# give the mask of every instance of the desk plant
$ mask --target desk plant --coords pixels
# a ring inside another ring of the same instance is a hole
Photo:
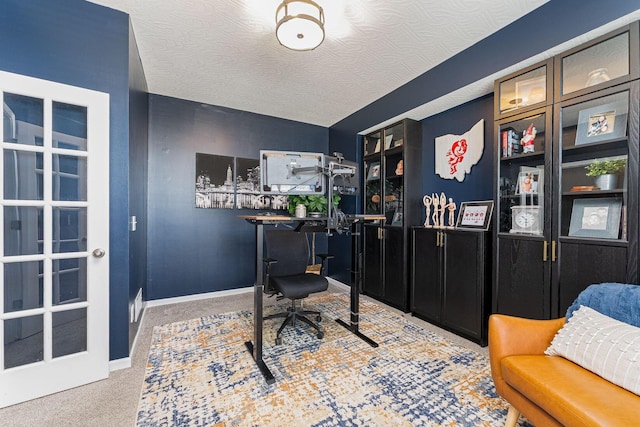
[[[592,163],[585,167],[587,171],[586,175],[592,177],[596,177],[596,184],[600,189],[605,190],[615,189],[617,182],[617,174],[625,169],[626,159],[604,160],[595,159]]]
[[[299,204],[305,205],[307,209],[307,214],[314,212],[318,212],[328,215],[328,205],[327,198],[322,195],[288,195],[288,201],[289,205],[288,210],[291,215],[294,215],[295,211],[295,207]],[[337,194],[333,194],[333,205],[336,209],[341,198],[341,196]]]

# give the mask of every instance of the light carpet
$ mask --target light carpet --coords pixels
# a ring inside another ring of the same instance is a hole
[[[277,381],[268,386],[243,343],[252,339],[253,325],[252,311],[243,311],[210,316],[155,327],[138,410],[137,426],[470,426],[501,426],[506,419],[507,405],[495,392],[487,358],[420,327],[392,312],[370,302],[361,301],[361,331],[380,344],[379,348],[373,348],[335,322],[336,318],[349,319],[349,300],[347,295],[327,294],[306,299],[305,308],[323,312],[324,339],[320,340],[303,324],[285,329],[282,345],[275,346],[275,332],[282,319],[264,321],[264,360]],[[286,309],[284,301],[280,305],[265,307],[265,315]]]

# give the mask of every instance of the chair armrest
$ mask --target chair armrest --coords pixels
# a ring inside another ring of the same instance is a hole
[[[323,262],[328,259],[331,259],[335,257],[333,255],[325,254],[316,254],[316,257],[320,258],[322,261]]]
[[[278,260],[273,258],[264,258],[263,261],[267,266],[271,266],[270,265],[278,262]]]
[[[548,347],[556,333],[565,324],[565,318],[546,320],[529,319],[499,314],[492,314],[489,319],[489,330],[488,335],[491,370],[496,387],[499,393],[504,381],[502,377],[500,363],[502,358],[513,355],[542,355]]]

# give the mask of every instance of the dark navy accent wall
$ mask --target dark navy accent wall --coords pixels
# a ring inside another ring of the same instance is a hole
[[[129,27],[129,157],[130,164],[129,173],[129,210],[130,216],[136,216],[136,231],[130,230],[129,252],[130,270],[128,301],[129,307],[132,306],[139,289],[143,289],[143,295],[146,295],[147,243],[147,207],[148,155],[148,88],[133,29],[130,22]],[[131,348],[141,320],[141,315],[136,322],[129,322],[129,348]]]
[[[259,159],[259,149],[319,152],[326,153],[329,137],[327,128],[226,108],[208,105],[151,94],[150,99],[149,140],[148,273],[147,298],[151,300],[253,286],[255,270],[255,227],[236,216],[256,212],[251,210],[203,209],[195,208],[195,153],[201,153]],[[326,252],[326,238],[320,235],[317,240],[317,252]]]
[[[129,141],[128,78],[128,38],[129,22],[126,14],[81,0],[28,0],[2,0],[0,9],[0,66],[2,70],[109,93],[110,97],[110,299],[110,359],[117,359],[129,356],[128,337],[129,249],[127,228],[128,206]]]
[[[423,154],[423,172],[422,193],[427,194],[444,192],[447,197],[452,197],[459,208],[462,201],[485,200],[493,200],[493,159],[495,149],[493,139],[493,95],[487,95],[426,119],[422,121]],[[444,179],[435,173],[435,138],[447,134],[460,135],[468,131],[481,119],[484,119],[484,151],[479,161],[465,177],[463,181]]]

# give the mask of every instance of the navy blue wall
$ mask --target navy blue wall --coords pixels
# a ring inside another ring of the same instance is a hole
[[[259,149],[325,152],[328,145],[328,129],[322,127],[156,95],[150,95],[149,143],[148,270],[147,296],[149,300],[252,286],[254,282],[255,261],[255,239],[253,226],[236,217],[240,214],[249,214],[256,211],[217,209],[195,209],[195,153],[201,153],[259,159]],[[318,252],[326,251],[326,241],[322,237],[318,239]]]
[[[129,306],[132,305],[139,289],[144,289],[146,285],[147,253],[147,207],[148,155],[148,89],[133,29],[130,23],[129,28],[129,85],[130,89],[129,102],[129,154],[130,163],[129,180],[129,211],[131,216],[136,216],[136,231],[130,231],[129,253],[130,271],[128,302]],[[129,323],[129,347],[131,348],[141,320],[141,315],[137,321]]]
[[[440,193],[444,192],[448,197],[452,197],[459,208],[460,202],[476,200],[493,200],[493,182],[492,178],[494,149],[493,136],[493,95],[488,95],[426,119],[422,121],[423,153],[423,169],[422,194]],[[460,135],[468,131],[481,119],[484,119],[484,150],[481,158],[462,182],[444,179],[435,174],[435,138],[447,134]]]
[[[128,206],[129,131],[128,88],[128,50],[129,22],[126,14],[80,0],[58,0],[54,3],[47,0],[2,0],[0,14],[0,66],[2,70],[110,93],[110,302],[110,359],[116,359],[128,356],[128,336],[129,250],[127,226]]]

